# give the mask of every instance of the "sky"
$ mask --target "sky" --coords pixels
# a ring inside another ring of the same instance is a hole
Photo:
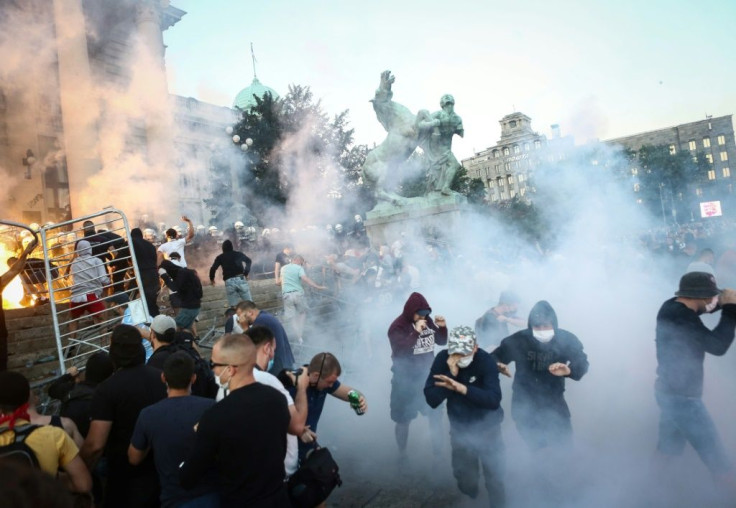
[[[249,43],[254,43],[259,81],[284,95],[291,84],[308,85],[330,116],[348,108],[357,143],[378,144],[386,137],[369,103],[384,69],[395,74],[394,99],[414,112],[420,109],[439,110],[439,99],[445,92],[455,95],[457,113],[464,119],[465,138],[455,138],[453,151],[461,159],[495,144],[500,137],[499,119],[517,110],[529,116],[536,131],[550,136],[550,124],[559,124],[563,135],[572,134],[579,145],[593,139],[608,139],[703,119],[706,114],[718,116],[736,113],[736,67],[730,64],[736,41],[736,1],[718,0],[702,4],[696,2],[651,0],[582,1],[578,0],[499,2],[495,0],[448,2],[421,0],[355,2],[280,0],[256,3],[219,0],[172,0],[171,4],[187,12],[179,23],[164,33],[169,88],[172,93],[230,107],[235,96],[254,79]]]

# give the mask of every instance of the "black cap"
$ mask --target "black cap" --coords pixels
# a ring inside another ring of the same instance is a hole
[[[721,289],[717,288],[715,277],[711,274],[704,272],[690,272],[681,277],[678,291],[674,294],[679,297],[692,298],[711,298],[721,293]]]
[[[430,309],[421,309],[416,312],[419,316],[425,317],[427,316],[431,313]]]

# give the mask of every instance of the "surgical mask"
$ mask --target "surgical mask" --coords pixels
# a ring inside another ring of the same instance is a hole
[[[274,358],[270,359],[267,365],[266,371],[269,372],[270,372],[274,364]]]
[[[217,384],[222,388],[227,391],[229,386],[230,380],[229,380],[225,382],[222,381],[221,376],[216,374],[215,377]]]
[[[469,366],[472,363],[473,359],[473,355],[471,354],[472,355],[465,356],[460,359],[457,363],[458,368],[465,368]]]
[[[714,297],[711,301],[711,302],[706,305],[705,308],[706,313],[710,313],[714,311],[718,305],[718,297]]]
[[[547,343],[553,339],[554,335],[554,330],[533,330],[533,334],[534,338],[543,343]]]

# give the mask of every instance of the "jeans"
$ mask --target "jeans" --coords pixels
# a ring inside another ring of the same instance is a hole
[[[252,301],[252,298],[248,282],[244,277],[239,276],[228,278],[225,282],[226,294],[229,306],[234,307],[241,301],[249,300]]]
[[[656,399],[661,411],[660,416],[657,450],[661,453],[667,455],[680,455],[683,451],[687,441],[691,444],[712,474],[722,474],[730,471],[731,465],[714,424],[705,406],[700,398],[688,397],[669,394],[656,391]]]

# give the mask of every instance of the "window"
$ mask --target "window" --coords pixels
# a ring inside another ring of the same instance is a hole
[[[524,182],[525,179],[523,174],[519,174],[518,177],[518,181],[520,182]]]
[[[670,155],[672,155],[676,154],[676,148],[674,144],[670,144],[672,145],[669,145],[669,151]]]
[[[723,135],[719,135],[717,138],[717,142],[719,146],[725,145],[725,136]]]
[[[504,166],[504,170],[505,168],[506,172],[510,172],[511,169],[510,164],[511,163],[505,163]]]
[[[509,127],[511,128],[515,128],[517,124],[518,123],[514,120],[511,120],[509,123]]]
[[[712,154],[706,154],[705,156],[707,161],[711,164],[713,164],[713,158]]]
[[[716,177],[715,170],[709,170],[708,173],[708,180],[715,180]]]
[[[728,161],[728,154],[726,151],[722,151],[721,153],[720,151],[720,160],[726,162],[724,161]]]
[[[495,166],[496,172],[496,174],[500,174],[501,172],[501,166],[502,168],[501,164],[499,164]]]
[[[722,167],[722,174],[724,178],[729,178],[730,176],[730,170],[728,167],[724,167],[723,169]]]
[[[495,158],[499,158],[500,156],[500,151],[498,150],[493,150],[493,157]]]
[[[503,154],[507,156],[508,155],[510,155],[510,151],[508,147],[504,147],[503,150]]]
[[[689,150],[691,151],[695,151],[697,148],[696,143],[694,140],[690,140],[689,143]]]
[[[521,149],[519,145],[514,145],[513,150],[515,154],[519,154],[521,151]]]
[[[512,175],[508,175],[507,178],[508,184],[511,185],[514,183],[514,177]]]
[[[522,197],[523,196],[525,195],[526,189],[522,187],[519,191],[519,193]]]
[[[541,142],[539,140],[535,140],[534,143],[534,148],[536,149],[540,149],[541,147]]]
[[[511,190],[510,189],[509,196],[511,198],[513,198],[515,195],[516,194],[515,191]]]
[[[634,192],[639,192],[640,190],[640,185],[639,183],[635,183],[634,186]]]
[[[711,145],[711,141],[709,137],[704,137],[703,140],[703,147],[705,148],[709,148]]]
[[[495,187],[495,183],[494,180],[489,180],[488,183],[489,188],[493,188]]]
[[[529,150],[530,152],[530,145],[527,141],[527,143],[524,143],[524,151],[528,152]]]

